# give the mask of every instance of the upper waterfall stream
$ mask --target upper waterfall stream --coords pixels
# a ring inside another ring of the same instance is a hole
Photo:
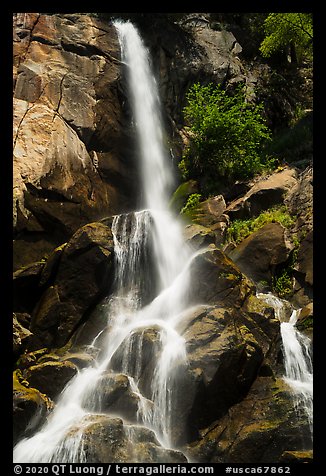
[[[186,307],[189,278],[189,266],[192,254],[183,239],[181,225],[168,208],[168,198],[173,178],[170,160],[163,146],[162,125],[157,85],[151,70],[149,54],[133,24],[116,21],[115,25],[120,40],[122,61],[126,66],[129,92],[131,97],[134,124],[137,132],[143,197],[143,210],[115,217],[112,227],[116,265],[114,289],[107,306],[107,325],[90,344],[101,349],[95,365],[82,370],[68,383],[47,422],[33,437],[24,439],[17,444],[14,450],[14,462],[87,462],[83,444],[83,432],[89,424],[91,415],[102,414],[100,381],[106,370],[110,369],[113,356],[119,351],[122,356],[118,371],[128,376],[132,391],[139,397],[137,417],[139,423],[153,430],[161,444],[167,447],[171,447],[171,409],[173,405],[173,378],[178,368],[186,359],[185,342],[175,329]],[[145,330],[154,328],[158,334],[159,344],[151,386],[151,402],[142,396],[138,386],[139,371],[142,357],[142,337]],[[150,303],[143,304],[145,294],[151,296]]]

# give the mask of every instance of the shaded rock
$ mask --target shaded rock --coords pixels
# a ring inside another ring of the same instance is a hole
[[[135,329],[122,343],[113,356],[110,363],[110,368],[116,371],[122,371],[135,378],[139,383],[139,387],[144,395],[148,398],[151,398],[151,383],[157,357],[161,349],[161,344],[160,335],[161,329],[157,326]],[[130,360],[130,355],[136,356]]]
[[[230,258],[238,265],[242,272],[243,272],[257,284],[261,281],[271,283],[272,276],[276,266],[286,262],[293,247],[286,239],[285,234],[285,228],[278,223],[269,223],[251,234],[232,250],[229,253]]]
[[[270,377],[258,377],[253,384],[247,396],[239,403],[230,408],[227,415],[206,430],[205,434],[199,442],[193,444],[187,448],[191,456],[198,462],[235,463],[275,463],[280,462],[285,451],[300,451],[311,447],[309,425],[304,415],[298,415],[294,407],[291,391],[281,378],[276,380]]]
[[[187,367],[178,375],[178,385],[175,391],[175,397],[176,404],[173,415],[173,436],[175,444],[180,444],[198,438],[199,431],[226,413],[229,408],[243,398],[256,376],[264,355],[259,341],[270,342],[264,350],[269,351],[269,346],[275,334],[275,330],[271,324],[269,332],[263,333],[257,332],[257,323],[244,313],[237,313],[233,310],[221,307],[202,306],[188,314],[180,325],[180,329],[186,341],[187,357]]]
[[[13,347],[14,361],[24,352],[30,352],[39,349],[42,345],[41,340],[36,336],[28,329],[30,321],[30,316],[27,314],[13,313]],[[19,317],[24,315],[25,319],[22,319],[23,322],[27,327],[21,324]],[[26,316],[28,316],[28,320],[26,320]]]
[[[146,405],[151,408],[153,403],[143,397],[132,387],[130,379],[127,375],[114,373],[108,371],[102,374],[97,382],[95,390],[91,389],[89,393],[85,395],[83,404],[86,409],[88,408],[94,412],[105,413],[112,415],[116,415],[122,418],[126,421],[133,423],[141,422],[141,414],[137,414],[141,404]]]
[[[213,245],[209,245],[208,249],[201,250],[193,260],[191,266],[191,271],[192,275],[190,289],[190,295],[195,303],[206,303],[213,304],[222,302],[224,306],[232,305],[241,306],[248,295],[253,293],[254,289],[253,283],[244,275],[241,272],[237,265],[220,250]]]
[[[294,231],[298,234],[300,238],[307,235],[308,233],[312,231],[313,225],[313,168],[310,166],[299,175],[297,184],[294,185],[286,198],[285,203],[291,213],[297,217],[296,225]]]
[[[24,436],[29,436],[35,432],[43,423],[48,413],[53,407],[53,403],[48,398],[35,388],[27,388],[27,382],[23,380],[19,371],[14,372],[13,387],[13,439],[15,444]]]
[[[53,284],[58,268],[61,256],[64,249],[67,243],[65,243],[54,249],[45,263],[41,273],[39,285],[42,286],[48,286]]]
[[[62,252],[54,283],[44,293],[33,314],[31,330],[40,337],[47,346],[62,346],[67,342],[71,335],[85,315],[96,303],[99,298],[108,290],[112,280],[112,259],[113,245],[111,229],[101,223],[91,223],[81,228],[75,233]]]
[[[17,314],[13,313],[13,352],[14,360],[16,360],[22,353],[26,351],[30,351],[38,349],[42,346],[39,338],[22,325],[20,323],[17,318]]]
[[[121,419],[108,417],[103,415],[92,415],[84,418],[82,425],[84,426],[82,440],[83,449],[87,463],[114,463],[116,462],[123,463],[132,461],[136,463],[184,463],[188,461],[181,452],[167,449],[160,446],[153,432],[143,427],[124,425]],[[74,437],[73,429],[70,436]]]
[[[57,286],[50,286],[43,294],[35,309],[33,314],[31,328],[34,333],[39,336],[42,341],[45,345],[50,347],[56,339],[57,330],[60,322],[65,322],[66,316],[72,315],[75,311],[74,306],[68,303],[62,303],[59,295]]]
[[[294,268],[294,294],[292,299],[295,304],[300,307],[303,307],[310,303],[313,299],[313,230],[311,230],[300,244],[297,256],[297,261]]]
[[[43,363],[37,364],[30,367],[24,371],[24,377],[32,387],[37,389],[51,398],[54,399],[59,395],[66,385],[77,372],[77,366],[70,362],[51,362],[48,361]]]
[[[311,230],[307,235],[301,243],[298,253],[297,259],[297,263],[295,268],[298,273],[303,275],[305,281],[308,285],[313,286],[313,233]]]
[[[233,201],[227,206],[226,211],[232,220],[237,219],[244,219],[256,216],[263,211],[280,204],[284,203],[286,196],[293,187],[297,185],[297,171],[293,168],[285,168],[284,170],[276,172],[265,178],[260,178],[250,189],[244,196]]]
[[[32,263],[14,272],[13,277],[13,294],[14,298],[13,305],[13,310],[22,313],[26,312],[30,314],[42,293],[42,289],[40,286],[40,280],[42,271],[44,267],[45,262],[35,262],[37,263]]]
[[[25,328],[18,322],[16,317],[14,313],[13,318],[13,351],[16,355],[23,352],[23,351],[26,347],[26,341],[28,341],[32,335],[32,334],[29,330]]]

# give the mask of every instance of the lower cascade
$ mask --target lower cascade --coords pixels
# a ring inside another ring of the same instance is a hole
[[[116,266],[115,291],[107,303],[107,327],[101,330],[89,347],[100,347],[101,351],[95,366],[84,369],[67,385],[54,411],[45,425],[34,437],[20,441],[14,451],[14,457],[16,462],[86,462],[84,449],[83,434],[89,425],[93,423],[92,417],[103,413],[103,378],[111,375],[112,383],[117,374],[127,376],[132,393],[138,397],[137,422],[154,431],[159,441],[165,446],[170,447],[170,433],[173,384],[173,375],[186,359],[184,341],[175,329],[186,302],[185,292],[188,274],[188,261],[178,273],[170,285],[162,290],[149,304],[142,306],[143,288],[142,275],[148,276],[146,266],[149,250],[149,241],[156,239],[151,234],[153,230],[153,218],[148,210],[115,217],[112,225],[115,246]],[[147,329],[154,329],[158,332],[158,349],[151,389],[151,399],[144,398],[138,387],[142,357],[142,340]],[[132,441],[132,427],[126,427]],[[114,361],[119,361],[114,363],[114,373],[109,374]]]
[[[289,320],[285,321],[285,301],[282,300],[271,294],[267,294],[259,293],[258,296],[274,307],[276,316],[281,321],[280,328],[282,343],[282,349],[284,360],[285,372],[284,379],[291,389],[293,394],[293,399],[295,407],[298,413],[303,413],[309,422],[311,441],[313,440],[313,371],[311,351],[311,339],[303,334],[295,327],[300,309],[293,309]]]

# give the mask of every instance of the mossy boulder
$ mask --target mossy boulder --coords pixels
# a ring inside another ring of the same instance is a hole
[[[26,352],[22,354],[16,363],[17,368],[20,370],[26,369],[31,366],[36,364],[42,356],[46,355],[48,353],[48,349],[47,348],[43,348],[32,352]]]
[[[190,454],[197,462],[234,463],[244,464],[249,463],[274,463],[281,462],[285,451],[303,451],[310,450],[312,445],[308,421],[304,414],[297,415],[294,405],[291,390],[281,378],[275,379],[270,376],[260,376],[254,382],[247,396],[239,403],[230,408],[225,416],[206,429],[205,436],[200,440],[192,444],[187,448]]]
[[[277,266],[284,264],[288,259],[293,247],[287,239],[285,228],[281,224],[272,222],[265,225],[253,233],[243,240],[232,250],[227,255],[234,261],[244,274],[254,281],[257,285],[261,282],[266,282],[270,285]]]
[[[201,226],[208,228],[214,237],[213,242],[218,246],[222,244],[225,239],[225,235],[229,221],[229,217],[224,213],[226,209],[226,204],[223,195],[217,195],[201,202],[186,212],[186,216],[190,219],[192,223]]]
[[[218,306],[200,306],[184,317],[179,329],[186,342],[187,356],[187,362],[182,370],[178,375],[178,384],[174,390],[173,427],[173,436],[175,445],[196,439],[202,430],[226,413],[230,407],[243,398],[256,376],[264,356],[261,346],[253,333],[249,328],[249,319],[245,316],[231,308],[225,308]]]
[[[190,288],[190,295],[194,303],[220,304],[224,306],[233,306],[240,307],[246,299],[248,295],[253,294],[255,290],[254,284],[242,273],[237,265],[224,253],[213,245],[209,245],[209,247],[204,249],[196,255],[191,264],[191,272],[192,274]]]
[[[169,205],[171,209],[178,213],[179,213],[182,208],[185,204],[187,200],[188,197],[192,194],[198,192],[198,185],[196,181],[194,180],[190,180],[188,181],[180,184],[171,197]]]
[[[67,384],[77,372],[77,367],[71,362],[65,361],[61,362],[53,361],[46,361],[46,362],[37,364],[30,367],[24,371],[24,377],[29,383],[33,387],[37,389],[41,392],[49,396],[52,400],[56,399]]]
[[[35,388],[30,388],[27,381],[23,377],[20,371],[18,370],[13,373],[13,439],[15,445],[23,436],[31,436],[42,424],[44,422],[47,415],[53,408],[53,402],[45,395]]]
[[[313,325],[313,303],[311,302],[303,308],[300,311],[296,324],[296,326],[300,331],[305,330],[311,329],[312,331]]]

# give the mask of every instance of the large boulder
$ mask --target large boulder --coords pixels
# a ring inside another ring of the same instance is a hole
[[[283,462],[284,452],[310,450],[312,445],[309,424],[303,412],[298,413],[294,405],[292,392],[282,379],[276,379],[270,376],[264,377],[260,376],[253,384],[247,396],[239,403],[230,408],[227,414],[207,430],[205,435],[202,439],[188,447],[189,455],[198,462],[233,463],[245,464],[250,463],[272,463]]]
[[[224,213],[226,209],[226,204],[223,195],[217,195],[201,202],[187,213],[188,217],[190,217],[193,223],[210,229],[214,237],[214,242],[218,247],[224,240],[227,227],[230,218]]]
[[[288,167],[276,172],[267,177],[259,178],[245,194],[245,195],[231,202],[226,208],[225,212],[229,215],[231,219],[244,219],[259,215],[259,213],[276,205],[283,204],[287,196],[298,183],[297,176],[297,171],[293,168],[288,168]]]
[[[271,284],[272,277],[277,266],[285,263],[289,257],[293,247],[287,239],[284,226],[276,222],[267,224],[251,234],[232,250],[229,253],[230,258],[237,264],[243,273],[244,273],[257,284],[262,283],[266,283]]]
[[[31,331],[40,337],[46,346],[52,346],[59,347],[65,344],[85,316],[108,290],[112,281],[113,249],[113,243],[111,229],[104,224],[95,222],[86,225],[78,230],[69,241],[62,253],[53,285],[46,289],[33,313]]]
[[[13,377],[13,436],[14,444],[16,444],[18,440],[24,436],[29,436],[41,426],[49,412],[53,409],[53,404],[51,400],[37,389],[28,387],[28,383],[22,377],[21,372],[15,371]]]
[[[61,362],[51,361],[45,362],[30,366],[23,374],[25,379],[29,382],[30,386],[49,396],[52,400],[56,399],[70,380],[77,374],[77,366],[68,361]]]
[[[142,417],[141,410],[142,406],[147,406],[149,411],[152,407],[152,402],[143,397],[137,390],[136,384],[132,385],[130,377],[124,374],[120,374],[106,371],[99,378],[95,388],[91,388],[89,393],[86,393],[83,400],[83,407],[91,411],[101,413],[106,413],[112,415],[117,415],[122,418],[126,422],[133,423],[142,422]]]
[[[197,439],[199,432],[224,415],[231,407],[245,396],[257,375],[265,354],[269,351],[272,343],[279,328],[272,314],[265,303],[265,315],[261,312],[258,317],[245,311],[238,312],[231,308],[225,308],[217,306],[201,306],[186,315],[180,325],[180,331],[186,342],[187,356],[187,363],[178,374],[178,384],[174,390],[173,423],[173,441],[178,444]],[[258,325],[259,319],[264,322],[264,331],[260,329]]]
[[[142,390],[146,396],[150,397],[150,386],[157,357],[161,349],[161,329],[157,326],[137,328],[127,336],[113,355],[110,364],[110,368],[116,371],[126,372],[138,381]]]
[[[215,235],[213,231],[209,228],[195,223],[192,223],[185,226],[183,234],[186,242],[194,249],[198,249],[203,248],[211,244],[215,244]]]
[[[69,438],[74,439],[77,437],[82,444],[83,455],[87,463],[130,463],[131,461],[135,463],[186,463],[188,459],[180,452],[164,448],[158,442],[154,433],[146,428],[139,426],[124,425],[120,418],[114,418],[103,415],[89,415],[84,418],[79,426],[71,430],[67,438],[67,442],[69,445]],[[80,440],[79,431],[80,426],[84,427],[81,439]]]
[[[206,248],[200,250],[194,258],[191,265],[191,273],[190,296],[194,303],[207,303],[212,304],[223,303],[223,306],[235,306],[240,307],[248,295],[253,293],[255,288],[253,284],[240,270],[237,265],[220,250],[215,245],[211,244]]]

